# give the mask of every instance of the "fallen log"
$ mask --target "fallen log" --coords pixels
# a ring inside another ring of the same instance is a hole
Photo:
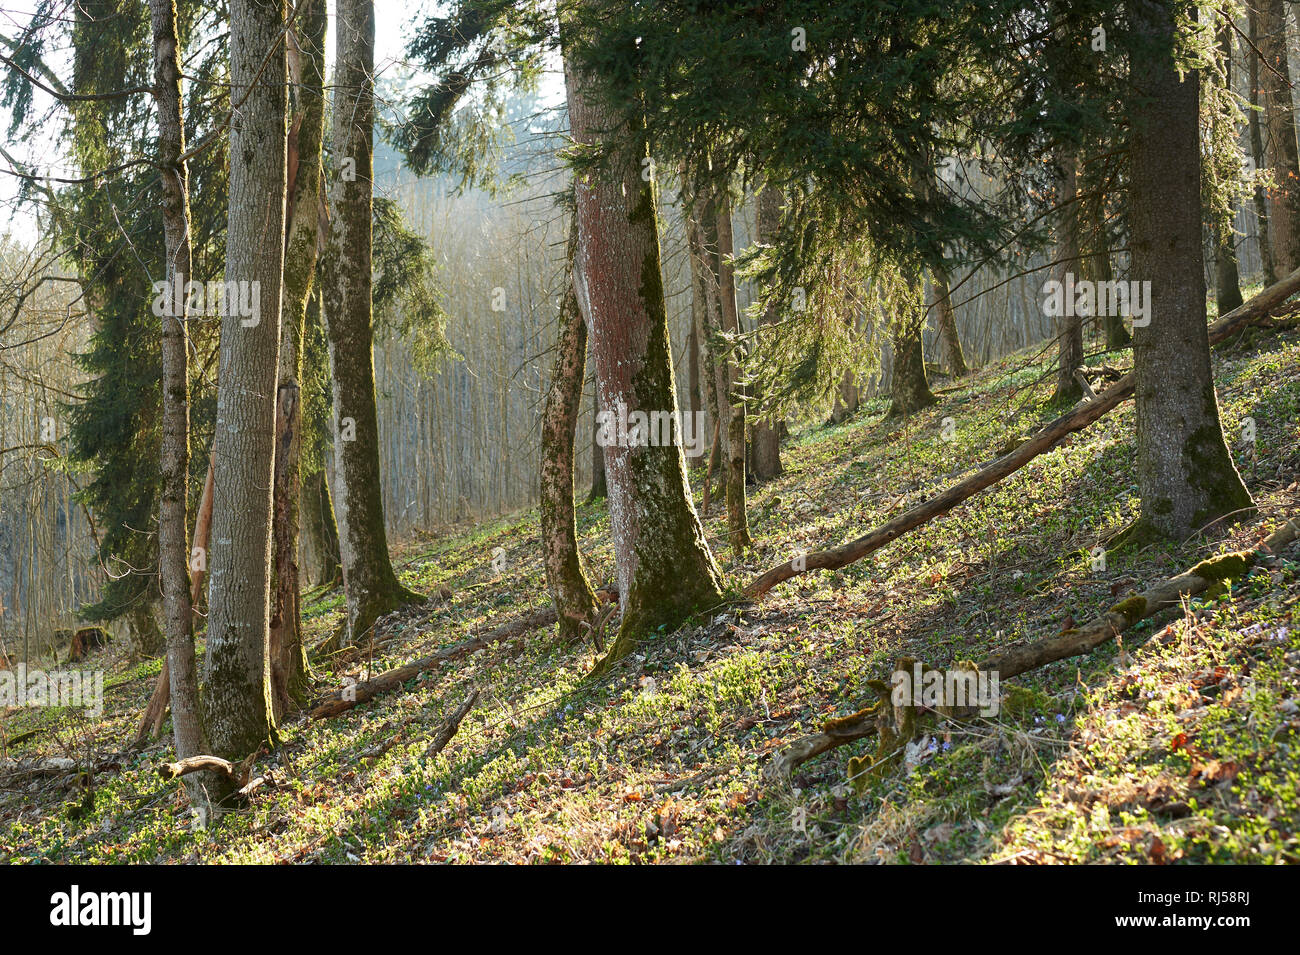
[[[87,763],[81,760],[67,757],[48,757],[23,760],[0,760],[0,779],[9,780],[25,777],[43,777],[85,772],[97,774],[121,765],[125,758],[124,753],[104,758],[96,758],[93,762]]]
[[[439,754],[447,745],[457,732],[461,723],[477,699],[480,691],[475,687],[461,705],[443,725],[428,746],[425,753],[426,758],[431,758]]]
[[[976,665],[981,672],[996,672],[1002,681],[1069,657],[1086,655],[1148,617],[1177,604],[1184,597],[1199,594],[1226,579],[1239,577],[1255,563],[1277,553],[1300,538],[1300,522],[1289,520],[1253,549],[1227,553],[1202,561],[1184,573],[1157,583],[1142,593],[1125,599],[1085,626],[1065,631],[1020,647],[1013,647],[992,655]],[[835,747],[873,735],[877,732],[881,706],[889,701],[885,700],[849,716],[829,721],[820,732],[800,738],[781,750],[769,763],[768,774],[779,778],[787,777],[794,767]]]
[[[309,712],[311,719],[318,720],[336,716],[385,692],[392,690],[425,671],[448,661],[463,657],[501,641],[556,623],[558,618],[554,607],[547,607],[523,615],[493,631],[440,649],[434,653],[402,666],[385,671],[365,681],[343,687],[315,703]]]
[[[227,760],[219,757],[208,755],[197,755],[174,762],[164,762],[157,767],[161,778],[168,781],[196,772],[211,771],[229,778],[239,787],[243,787],[247,782],[239,768]]]
[[[1133,395],[1135,381],[1134,372],[1128,372],[1114,384],[1089,401],[1054,420],[1013,450],[936,496],[912,508],[861,537],[830,549],[802,556],[768,570],[748,585],[744,593],[751,598],[761,597],[778,584],[806,572],[820,569],[837,570],[859,560],[908,532],[933,520],[974,495],[1013,474],[1038,456],[1050,450],[1071,434],[1084,429]],[[1300,289],[1300,268],[1211,325],[1208,330],[1209,342],[1214,344],[1227,338],[1238,328],[1266,317]]]

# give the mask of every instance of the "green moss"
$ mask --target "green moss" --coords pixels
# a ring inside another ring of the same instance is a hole
[[[1189,573],[1211,582],[1239,579],[1244,576],[1250,565],[1249,552],[1233,552],[1206,559],[1194,566]]]
[[[1022,686],[1012,685],[1002,685],[1001,690],[1000,710],[1003,714],[1018,718],[1037,713],[1047,713],[1057,708],[1057,703],[1054,698],[1046,694]]]
[[[1127,626],[1132,626],[1145,617],[1147,608],[1147,602],[1145,598],[1139,595],[1134,595],[1111,607],[1108,613],[1117,613],[1124,617]]]

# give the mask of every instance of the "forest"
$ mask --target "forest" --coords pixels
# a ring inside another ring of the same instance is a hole
[[[1300,4],[1273,0],[429,0],[0,0],[0,442],[0,864],[518,864],[1274,865],[1300,856],[1300,371]],[[65,879],[36,915],[54,926],[100,925],[96,899]],[[1105,919],[1143,909],[1112,884]],[[1233,892],[1213,925],[1251,925]],[[1168,878],[1137,900],[1166,916]]]

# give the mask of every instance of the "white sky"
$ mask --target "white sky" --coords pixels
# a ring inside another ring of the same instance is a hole
[[[404,60],[404,50],[414,19],[426,15],[435,4],[376,0],[376,72],[379,79],[390,75]],[[49,174],[73,176],[78,172],[61,162],[54,145],[55,123],[51,123],[49,133],[36,136],[27,143],[15,144],[5,141],[4,148],[19,162],[38,164],[49,169]],[[14,238],[27,243],[35,239],[36,223],[32,209],[28,206],[19,212],[13,212],[13,199],[17,192],[18,180],[2,171],[9,165],[0,157],[0,210],[10,210],[10,220],[0,231],[6,231]],[[34,12],[37,0],[0,0],[0,34],[11,39],[20,34]],[[62,77],[66,78],[69,72],[66,52],[47,55],[46,63]],[[51,97],[37,90],[34,103],[38,115],[50,105]],[[333,31],[326,43],[327,62],[333,59]],[[9,116],[0,117],[0,138],[8,128]],[[548,77],[547,87],[559,85],[555,78]]]

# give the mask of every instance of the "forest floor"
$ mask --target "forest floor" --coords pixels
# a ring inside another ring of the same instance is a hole
[[[1223,550],[1254,545],[1300,498],[1300,333],[1288,332],[1214,355],[1225,428],[1234,439],[1245,416],[1255,419],[1257,443],[1233,448],[1261,514],[1217,537],[1108,555],[1106,570],[1095,569],[1089,552],[1137,513],[1131,402],[985,493],[839,573],[811,572],[779,586],[756,605],[717,609],[674,632],[658,634],[601,681],[584,678],[597,656],[592,646],[558,646],[551,626],[450,662],[334,719],[287,721],[279,748],[258,758],[254,771],[275,779],[214,829],[195,826],[176,782],[162,782],[155,767],[170,756],[170,735],[92,777],[0,777],[0,863],[7,862],[980,862],[1300,862],[1300,564],[1294,551],[1255,569],[1224,593],[1148,620],[1115,643],[1007,681],[997,716],[935,725],[905,764],[857,793],[846,781],[847,758],[872,752],[871,739],[841,747],[801,766],[788,784],[763,775],[774,750],[873,701],[866,681],[886,678],[895,657],[909,654],[941,667],[1091,620],[1127,594]],[[728,581],[737,590],[770,566],[861,534],[997,456],[1000,446],[1060,412],[1049,405],[1048,358],[1008,357],[941,391],[939,404],[907,421],[886,420],[879,401],[841,425],[800,431],[783,450],[785,476],[750,491],[750,523],[757,547],[738,559],[725,544],[725,518],[715,506],[705,525]],[[384,620],[365,655],[314,661],[314,690],[320,694],[493,628],[547,602],[535,510],[404,546],[397,558],[404,583],[436,599]],[[31,708],[2,715],[8,739],[8,758],[121,753],[148,696],[159,662],[110,671],[102,718]],[[604,503],[579,508],[579,528],[594,583],[614,578]],[[305,602],[308,634],[314,644],[339,621],[341,594],[311,592]],[[480,697],[442,754],[426,758],[428,740],[475,687]]]

